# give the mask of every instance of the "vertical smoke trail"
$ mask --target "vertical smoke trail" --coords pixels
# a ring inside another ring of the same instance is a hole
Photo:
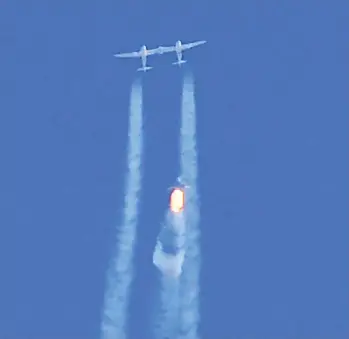
[[[198,339],[199,309],[199,293],[200,253],[199,238],[200,234],[199,225],[199,199],[197,189],[197,161],[196,138],[196,119],[194,89],[193,79],[191,75],[187,75],[184,80],[182,96],[182,114],[181,137],[181,176],[184,181],[189,187],[186,191],[185,217],[186,221],[186,253],[181,280],[180,311],[180,326],[181,338],[190,339]]]
[[[132,261],[136,235],[136,228],[137,222],[139,194],[141,186],[141,164],[142,142],[142,88],[140,83],[136,81],[133,85],[131,92],[130,107],[129,130],[128,161],[126,195],[125,193],[123,222],[119,229],[119,236],[116,250],[110,262],[110,266],[107,275],[107,286],[105,296],[105,300],[102,323],[102,339],[126,339],[126,324],[130,289],[133,273]]]
[[[199,212],[197,186],[196,122],[195,111],[194,84],[191,76],[185,76],[182,97],[182,121],[180,142],[181,142],[180,160],[181,174],[179,182],[181,186],[185,185],[185,207],[181,213],[173,213],[169,211],[166,217],[164,225],[158,238],[153,257],[153,261],[162,273],[161,288],[161,309],[157,327],[157,339],[172,339],[180,337],[186,339],[198,339],[199,307],[199,281],[200,259],[199,236]]]
[[[153,263],[157,266],[161,273],[161,300],[160,311],[156,326],[156,335],[157,339],[171,339],[175,337],[178,330],[179,300],[179,277],[181,273],[185,254],[184,248],[185,236],[185,225],[184,218],[182,213],[174,213],[168,210],[165,220],[165,222],[158,237],[153,256]]]
[[[179,283],[178,279],[174,279],[164,274],[161,278],[161,309],[156,327],[156,339],[170,339],[174,338],[177,330],[178,318],[178,306]]]

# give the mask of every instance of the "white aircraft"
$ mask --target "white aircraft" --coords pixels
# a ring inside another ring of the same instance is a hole
[[[124,53],[117,54],[113,55],[116,57],[123,58],[141,58],[142,63],[142,67],[138,68],[137,71],[142,71],[146,72],[148,70],[152,69],[152,67],[147,66],[147,57],[150,55],[156,54],[160,53],[158,48],[149,50],[147,48],[144,44],[138,52]]]
[[[190,188],[190,186],[186,184],[185,183],[183,179],[179,176],[178,178],[177,176],[177,184],[176,186],[172,186],[168,188],[168,190],[179,189]]]
[[[207,42],[205,41],[200,41],[184,44],[179,40],[178,40],[174,46],[167,47],[163,46],[159,46],[156,53],[161,54],[171,52],[176,52],[177,56],[177,61],[172,64],[181,66],[180,65],[186,62],[187,61],[182,59],[182,53],[183,51],[203,44]]]

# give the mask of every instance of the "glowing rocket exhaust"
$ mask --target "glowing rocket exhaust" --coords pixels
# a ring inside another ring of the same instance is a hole
[[[170,208],[173,213],[177,213],[181,212],[184,208],[185,193],[183,190],[179,188],[175,188],[172,192],[170,198]]]

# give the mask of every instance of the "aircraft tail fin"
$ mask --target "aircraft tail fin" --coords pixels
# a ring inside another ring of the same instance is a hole
[[[186,60],[182,60],[174,62],[171,64],[181,66],[181,64],[183,64],[187,62]]]
[[[152,69],[153,67],[148,66],[146,67],[142,67],[137,69],[137,71],[141,71],[145,72]]]

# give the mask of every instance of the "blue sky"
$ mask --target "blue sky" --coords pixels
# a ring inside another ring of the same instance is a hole
[[[4,246],[6,252],[15,249],[7,263],[16,281],[8,287],[2,303],[8,310],[6,320],[0,327],[0,338],[98,338],[107,264],[122,215],[126,158],[129,93],[140,60],[116,60],[113,53],[134,51],[145,43],[149,48],[181,41],[208,40],[207,44],[185,54],[186,67],[193,72],[196,84],[202,244],[201,305],[201,338],[282,339],[296,338],[343,339],[349,336],[348,285],[348,5],[345,1],[232,1],[189,2],[137,1],[39,1],[21,1],[3,13],[5,23],[15,23],[13,66],[4,70],[4,77],[15,78],[15,99],[7,108],[15,110],[15,142],[8,147],[15,160],[15,171],[9,174],[8,182],[14,182],[15,226],[12,230],[16,242]],[[158,275],[151,262],[153,248],[168,201],[168,186],[172,186],[179,170],[178,144],[182,71],[172,66],[175,55],[148,58],[154,69],[143,76],[145,135],[142,198],[135,256],[136,274],[130,308],[130,338],[151,338],[153,318],[158,297]]]

